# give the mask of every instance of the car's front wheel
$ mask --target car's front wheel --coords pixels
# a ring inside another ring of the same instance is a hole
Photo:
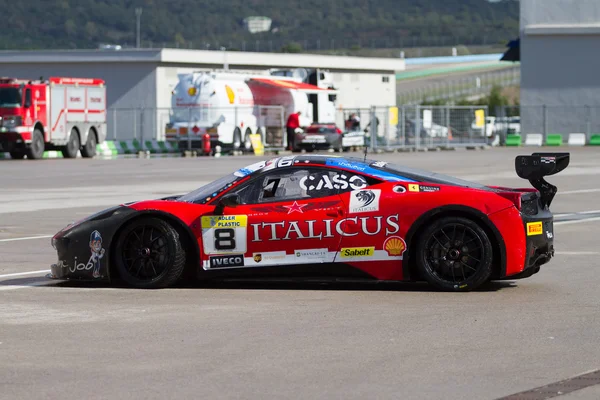
[[[469,219],[461,217],[445,217],[432,222],[422,233],[419,237],[417,246],[416,263],[421,276],[436,288],[447,291],[470,291],[476,289],[489,280],[492,273],[493,261],[493,247],[487,234],[478,224]]]
[[[181,244],[178,232],[167,222],[161,219],[153,217],[144,217],[134,221],[125,227],[117,239],[114,258],[117,271],[122,279],[128,284],[137,288],[159,288],[168,287],[176,283],[182,275],[186,260],[186,254]]]

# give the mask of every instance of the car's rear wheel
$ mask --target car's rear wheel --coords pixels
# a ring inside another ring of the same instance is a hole
[[[436,288],[447,291],[468,291],[476,289],[489,280],[492,273],[493,261],[493,250],[491,242],[485,231],[476,223],[469,219],[461,217],[445,217],[431,223],[418,238],[416,263],[421,276]]]
[[[176,283],[182,275],[185,265],[186,255],[181,243],[178,232],[168,223],[161,219],[153,217],[143,217],[126,226],[117,239],[117,244],[115,248],[115,264],[121,278],[128,284],[137,288],[161,288],[170,286]]]

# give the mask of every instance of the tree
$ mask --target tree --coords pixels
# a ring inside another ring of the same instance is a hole
[[[300,44],[295,42],[292,42],[285,45],[281,48],[281,52],[284,53],[302,53],[303,49],[301,45]]]

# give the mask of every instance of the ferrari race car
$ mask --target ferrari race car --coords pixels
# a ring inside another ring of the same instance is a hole
[[[439,290],[470,291],[491,280],[526,278],[538,272],[554,255],[553,216],[549,209],[557,188],[543,180],[545,176],[558,173],[569,165],[569,153],[536,153],[515,158],[517,175],[531,182],[533,188],[517,189],[484,185],[379,161],[321,155],[284,156],[256,163],[181,196],[123,204],[98,213],[66,227],[50,240],[58,255],[58,262],[52,265],[50,277],[54,279],[116,281],[138,288],[166,288],[184,279],[301,279],[401,281],[426,281]]]

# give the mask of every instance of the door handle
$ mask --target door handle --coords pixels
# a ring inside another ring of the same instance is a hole
[[[342,216],[343,214],[343,209],[341,208],[336,208],[338,209],[327,211],[326,214],[328,216],[335,217]]]

